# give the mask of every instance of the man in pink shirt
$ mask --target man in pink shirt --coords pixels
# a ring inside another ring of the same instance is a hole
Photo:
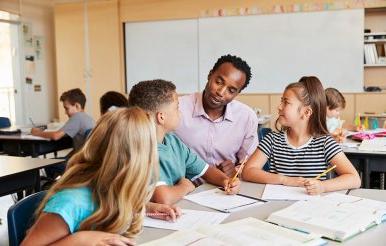
[[[246,156],[250,156],[254,151],[258,144],[257,129],[258,125],[257,116],[251,108],[239,101],[233,100],[248,84],[251,77],[251,73],[249,65],[239,57],[230,55],[226,55],[219,58],[209,73],[207,83],[203,93],[197,93],[185,96],[179,97],[179,106],[181,113],[181,122],[178,128],[175,132],[187,146],[194,150],[197,154],[209,164],[218,166],[222,170],[229,176],[233,175],[235,171],[235,165],[243,161]]]

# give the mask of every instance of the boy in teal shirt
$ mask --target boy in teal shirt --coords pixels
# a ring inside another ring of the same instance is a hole
[[[183,143],[177,136],[172,133],[179,125],[180,115],[178,104],[178,98],[175,85],[170,82],[162,80],[154,80],[150,81],[142,81],[132,87],[129,96],[129,106],[138,106],[149,112],[154,117],[157,134],[160,169],[160,178],[152,198],[154,202],[166,204],[173,204],[180,200],[187,194],[193,191],[195,187],[192,182],[201,177],[207,182],[224,188],[228,194],[234,194],[238,192],[240,184],[238,179],[231,183],[231,179],[219,170],[210,166],[206,163],[196,154]]]

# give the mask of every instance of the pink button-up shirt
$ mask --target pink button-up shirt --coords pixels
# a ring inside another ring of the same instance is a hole
[[[187,146],[194,150],[197,154],[209,164],[216,165],[228,159],[235,163],[242,162],[246,155],[250,156],[255,150],[258,144],[257,130],[258,126],[257,116],[250,107],[238,101],[234,100],[227,104],[225,112],[223,116],[213,121],[209,117],[204,110],[202,100],[202,93],[196,93],[190,95],[179,97],[179,106],[181,113],[181,121],[179,127],[175,132]]]

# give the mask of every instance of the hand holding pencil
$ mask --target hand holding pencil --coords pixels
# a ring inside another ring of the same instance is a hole
[[[307,194],[312,195],[318,195],[324,192],[325,192],[325,190],[322,181],[320,181],[320,178],[324,175],[336,168],[336,165],[334,165],[315,177],[315,178],[310,179],[306,179],[306,180],[304,183],[305,189],[306,187]]]
[[[248,158],[248,156],[246,156],[234,176],[230,179],[228,179],[225,181],[224,188],[228,195],[229,194],[233,194],[238,193],[240,182],[238,178],[237,178],[239,174],[241,174],[243,168]]]

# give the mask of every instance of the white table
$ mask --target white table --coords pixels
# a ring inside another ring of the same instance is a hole
[[[271,201],[260,206],[252,207],[232,213],[223,223],[226,223],[248,217],[253,217],[258,219],[265,220],[271,213],[291,205],[294,201]],[[373,246],[380,245],[386,245],[386,223],[382,224],[372,228],[367,231],[348,240],[343,243],[339,243],[328,240],[328,245],[347,245],[358,246],[369,245]],[[161,238],[175,231],[145,227],[142,233],[137,239],[138,244]],[[351,190],[349,194],[352,195],[367,198],[378,200],[386,202],[386,190],[378,190],[358,189],[356,190]],[[265,185],[246,182],[242,182],[240,194],[248,195],[257,198],[261,198]],[[199,205],[198,205],[186,200],[182,200],[178,204],[181,208],[192,209],[207,211],[216,211]],[[205,184],[194,190],[197,192],[213,188],[215,187],[211,185]]]

